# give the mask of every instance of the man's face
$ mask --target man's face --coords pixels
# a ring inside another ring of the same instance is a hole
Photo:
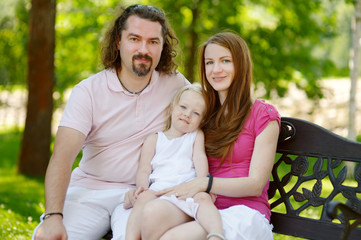
[[[120,42],[118,45],[122,61],[122,71],[129,72],[125,74],[134,73],[140,77],[148,76],[154,70],[158,64],[161,56],[164,40],[162,36],[162,27],[159,22],[154,22],[131,15],[127,21],[127,28],[123,30]]]

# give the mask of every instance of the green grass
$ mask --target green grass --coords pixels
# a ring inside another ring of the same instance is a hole
[[[20,143],[21,133],[15,131],[11,131],[6,133],[0,133],[0,208],[0,220],[1,224],[0,233],[0,239],[5,240],[14,240],[31,239],[33,229],[34,229],[39,222],[39,217],[44,210],[44,190],[43,179],[38,179],[30,178],[17,174],[16,169],[16,164]]]

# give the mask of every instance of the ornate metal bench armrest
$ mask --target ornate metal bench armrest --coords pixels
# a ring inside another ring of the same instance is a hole
[[[326,209],[327,214],[331,219],[335,219],[336,218],[340,220],[345,226],[345,227],[342,239],[347,239],[351,232],[353,230],[359,225],[361,225],[361,214],[357,212],[350,207],[345,204],[336,201],[332,201],[327,204]],[[338,214],[338,210],[340,210],[342,214]],[[351,223],[350,224],[350,220],[356,220]]]

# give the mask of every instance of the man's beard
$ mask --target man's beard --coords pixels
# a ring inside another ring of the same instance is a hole
[[[146,55],[137,54],[139,55],[134,55],[132,59],[132,69],[135,74],[140,77],[146,76],[150,71],[152,64],[152,58],[150,56]],[[150,60],[150,64],[148,68],[147,65],[142,63],[137,66],[134,63],[135,59],[143,59],[141,58],[145,59]]]

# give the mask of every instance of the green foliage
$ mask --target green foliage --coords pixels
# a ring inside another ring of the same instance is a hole
[[[65,89],[70,87],[81,80],[88,77],[101,69],[99,51],[100,53],[99,45],[105,26],[113,20],[114,13],[118,8],[119,1],[112,0],[106,1],[72,0],[59,0],[57,4],[56,31],[56,53],[55,57],[56,75],[56,90],[62,93]]]
[[[2,56],[0,59],[0,85],[5,86],[17,84],[24,84],[26,76],[27,47],[28,35],[28,0],[4,0],[0,2],[0,56]]]
[[[177,0],[140,0],[136,3],[153,4],[164,9],[180,41],[180,54],[177,58],[181,64],[180,70],[192,81],[197,81],[197,47],[212,34],[228,29],[238,32],[248,42],[254,61],[255,87],[264,89],[265,97],[270,97],[273,92],[283,97],[292,81],[306,92],[308,97],[317,99],[322,97],[317,80],[322,77],[342,75],[347,77],[353,4],[348,4],[344,1],[324,0],[309,1],[297,0],[292,1],[284,0],[220,0]],[[55,60],[56,88],[60,101],[64,89],[69,88],[81,80],[102,69],[99,54],[99,45],[106,26],[110,23],[120,4],[129,5],[135,1],[99,0],[57,0]],[[0,85],[24,84],[26,77],[26,59],[28,11],[30,7],[30,0],[3,0],[0,5],[0,38],[0,54],[6,58],[0,58]]]

